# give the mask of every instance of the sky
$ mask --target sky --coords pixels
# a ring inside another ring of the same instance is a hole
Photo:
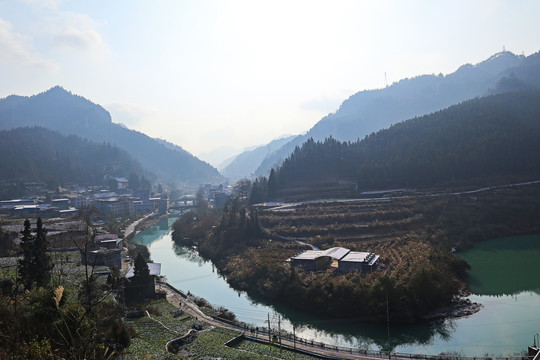
[[[325,115],[338,109],[340,103],[358,91],[385,87],[385,76],[388,84],[423,74],[451,73],[465,63],[477,63],[504,49],[518,54],[530,55],[540,50],[540,1],[501,0],[449,1],[339,1],[288,1],[124,0],[105,1],[33,0],[0,0],[0,98],[13,94],[31,96],[57,85],[101,105],[111,113],[113,122],[122,123],[131,128],[176,144],[196,155],[216,149],[224,156],[233,148],[238,150],[270,141],[285,134],[299,134],[308,130]]]

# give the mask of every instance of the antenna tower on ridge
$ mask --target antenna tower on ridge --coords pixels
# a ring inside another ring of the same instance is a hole
[[[387,77],[386,72],[384,73],[385,77],[385,88],[389,87],[388,86]]]

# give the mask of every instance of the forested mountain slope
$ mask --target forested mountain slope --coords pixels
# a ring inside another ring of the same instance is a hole
[[[472,98],[500,92],[530,89],[540,89],[540,52],[527,57],[514,55],[510,52],[501,52],[476,65],[467,64],[462,66],[455,72],[447,75],[424,75],[409,79],[404,79],[385,88],[358,92],[343,102],[339,109],[323,118],[304,135],[297,137],[275,152],[273,156],[266,158],[255,172],[258,175],[268,176],[269,170],[282,162],[295,148],[311,138],[317,141],[331,136],[340,141],[353,141],[363,138],[367,135],[401,121],[433,112]]]
[[[476,184],[491,180],[540,179],[540,91],[524,91],[498,94],[467,101],[438,112],[399,123],[352,143],[328,139],[323,142],[317,142],[311,139],[293,153],[268,179],[268,189],[276,198],[284,189],[301,186],[316,187],[322,184],[336,183],[341,179],[352,180],[358,184],[358,191],[396,187],[420,187],[472,183]]]
[[[55,131],[38,127],[31,127],[0,131],[0,180],[43,181],[53,190],[58,184],[75,183],[82,185],[96,185],[105,183],[105,175],[127,178],[131,173],[148,177],[153,175],[144,171],[141,165],[123,150],[109,144],[92,142],[73,135],[65,136]]]
[[[155,139],[151,138],[144,134],[124,127],[111,121],[110,114],[103,108],[82,97],[73,94],[57,86],[45,92],[29,97],[24,97],[12,95],[0,101],[0,129],[9,129],[28,126],[41,126],[55,130],[65,135],[75,135],[98,142],[108,142],[117,146],[126,151],[135,158],[146,168],[161,178],[170,179],[186,182],[206,182],[222,179],[217,170],[208,164],[201,161],[180,147],[171,144],[167,146]]]

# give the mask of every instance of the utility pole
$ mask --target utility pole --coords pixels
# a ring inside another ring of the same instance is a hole
[[[280,315],[278,315],[278,328],[279,344],[281,350],[281,336],[280,321]]]
[[[295,334],[295,326],[293,323],[293,345],[295,351],[296,349]]]
[[[271,343],[271,339],[270,324],[270,320],[269,313],[267,314],[268,316],[268,330],[269,342],[269,346]]]

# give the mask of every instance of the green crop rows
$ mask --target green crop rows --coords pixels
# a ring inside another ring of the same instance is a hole
[[[143,317],[136,319],[125,319],[126,324],[131,326],[135,331],[137,336],[131,338],[131,344],[128,350],[127,359],[175,359],[178,358],[167,352],[165,346],[168,341],[183,335],[190,329],[193,323],[191,318],[182,317],[175,319],[170,313],[177,309],[165,300],[151,302],[146,308],[153,318]]]
[[[233,348],[223,345],[228,341],[238,336],[241,332],[220,328],[211,328],[203,322],[198,321],[186,315],[176,318],[170,314],[177,309],[165,300],[152,301],[145,309],[150,313],[151,318],[146,316],[136,319],[125,319],[126,324],[132,327],[137,336],[131,338],[131,344],[125,357],[126,360],[151,359],[167,360],[178,359],[202,359],[210,357],[218,357],[222,359],[237,359],[242,360],[265,359],[289,359],[293,360],[314,359],[316,358],[286,350],[281,350],[275,346],[269,346],[246,340],[242,341],[239,345]],[[203,326],[203,331],[199,332],[195,341],[187,345],[179,354],[175,355],[167,352],[165,346],[168,341],[182,336],[188,332],[196,322]]]

